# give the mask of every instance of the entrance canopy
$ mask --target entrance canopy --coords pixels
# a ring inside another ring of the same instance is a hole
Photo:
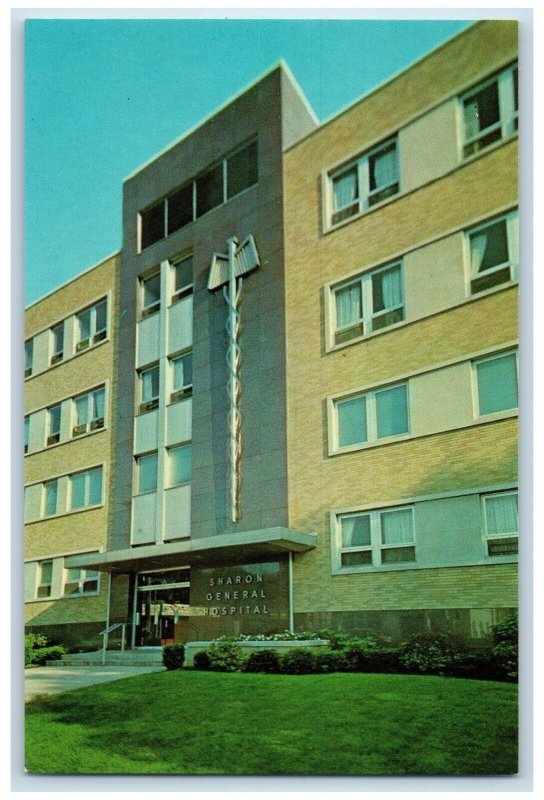
[[[316,547],[317,539],[316,534],[296,531],[283,527],[276,527],[246,532],[223,534],[205,538],[188,539],[174,542],[146,545],[97,553],[75,555],[65,559],[66,568],[94,569],[114,573],[131,573],[182,565],[193,566],[216,566],[250,560],[257,560],[294,553],[304,552]]]

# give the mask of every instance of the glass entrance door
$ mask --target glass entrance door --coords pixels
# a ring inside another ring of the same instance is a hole
[[[175,627],[181,615],[186,613],[189,603],[189,570],[185,568],[165,571],[158,571],[139,574],[137,578],[137,593],[135,623],[135,646],[162,646],[174,643],[175,635]]]

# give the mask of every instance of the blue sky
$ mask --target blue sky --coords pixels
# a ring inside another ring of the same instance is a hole
[[[25,304],[35,300],[121,247],[122,179],[190,128],[282,58],[286,60],[319,119],[324,120],[468,25],[466,21],[426,20],[260,20],[180,19],[113,20],[35,19],[26,22],[25,53]]]

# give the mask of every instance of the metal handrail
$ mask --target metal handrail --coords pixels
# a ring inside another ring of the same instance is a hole
[[[121,651],[124,652],[125,646],[125,631],[126,623],[116,623],[109,626],[103,631],[99,635],[103,637],[102,660],[102,664],[105,665],[108,640],[109,633],[116,629],[120,627],[122,628]]]

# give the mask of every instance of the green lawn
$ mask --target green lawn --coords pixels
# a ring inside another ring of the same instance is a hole
[[[186,671],[153,673],[35,700],[27,705],[26,732],[26,767],[30,773],[101,773],[291,775],[470,775],[511,774],[517,771],[517,686],[510,684],[415,675],[339,674],[296,676]]]

